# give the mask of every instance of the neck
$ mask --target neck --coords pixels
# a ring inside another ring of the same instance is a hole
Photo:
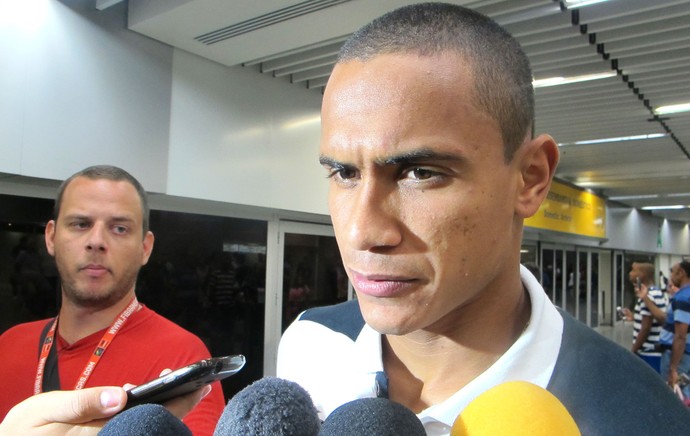
[[[71,345],[81,339],[110,326],[116,318],[127,306],[131,301],[134,296],[133,290],[113,305],[104,308],[86,307],[76,304],[63,296],[63,303],[59,313],[59,319],[58,332],[62,339]]]
[[[437,333],[426,331],[404,336],[390,336],[384,338],[384,366],[391,381],[389,385],[391,399],[401,403],[416,412],[445,400],[493,365],[512,345],[526,328],[530,318],[531,306],[528,294],[519,281],[511,294],[485,292],[488,297],[459,309],[449,315],[453,328]]]

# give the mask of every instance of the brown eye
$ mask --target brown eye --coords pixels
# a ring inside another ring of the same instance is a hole
[[[339,168],[334,168],[329,171],[328,178],[334,178],[340,180],[349,180],[357,177],[357,171],[354,169],[346,167],[337,167]]]
[[[352,169],[346,168],[344,168],[339,171],[339,177],[342,179],[351,179],[356,177],[356,171]]]
[[[417,180],[426,180],[434,176],[436,173],[427,169],[421,168],[414,168],[409,173],[411,177]]]
[[[76,229],[84,229],[88,228],[89,225],[88,222],[84,221],[77,221],[70,223],[70,227],[72,227]]]

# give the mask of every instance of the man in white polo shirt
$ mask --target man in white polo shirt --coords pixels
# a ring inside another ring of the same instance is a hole
[[[399,8],[359,30],[344,44],[323,96],[320,160],[330,180],[329,207],[344,266],[357,294],[357,301],[305,311],[281,338],[277,375],[297,382],[310,392],[322,419],[340,405],[361,397],[386,397],[416,412],[429,435],[447,435],[456,417],[476,396],[494,386],[511,380],[525,380],[551,390],[567,408],[584,434],[644,434],[645,430],[676,434],[690,425],[690,415],[646,363],[554,308],[536,279],[520,263],[523,220],[537,212],[548,191],[559,158],[557,143],[548,135],[533,136],[534,103],[529,62],[516,41],[493,21],[464,7],[446,4],[422,4]]]

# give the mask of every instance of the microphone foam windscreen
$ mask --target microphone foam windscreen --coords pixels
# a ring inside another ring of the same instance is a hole
[[[397,436],[401,435],[412,436],[425,436],[426,432],[421,422],[413,412],[402,405],[384,398],[362,398],[344,404],[335,409],[326,419],[321,428],[320,436]]]
[[[192,436],[190,429],[179,419],[170,413],[166,408],[161,405],[155,404],[142,404],[123,411],[112,418],[98,433],[99,436]]]
[[[311,398],[305,389],[293,382],[275,377],[265,377],[251,384],[235,395],[228,403],[215,429],[214,436],[317,436],[321,423]]]
[[[574,420],[563,404],[550,392],[532,383],[521,381],[513,381],[498,385],[486,391],[473,400],[460,414],[454,422],[451,432],[451,436],[481,436],[486,435],[545,436],[549,435],[570,436],[579,436],[580,432]]]

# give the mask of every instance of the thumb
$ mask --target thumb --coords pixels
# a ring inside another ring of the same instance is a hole
[[[33,414],[36,419],[38,425],[53,423],[59,423],[78,424],[109,417],[113,415],[124,408],[127,399],[126,392],[121,387],[95,387],[80,390],[68,391],[56,391],[39,394],[20,404],[20,408],[26,407],[30,409],[24,412]]]

